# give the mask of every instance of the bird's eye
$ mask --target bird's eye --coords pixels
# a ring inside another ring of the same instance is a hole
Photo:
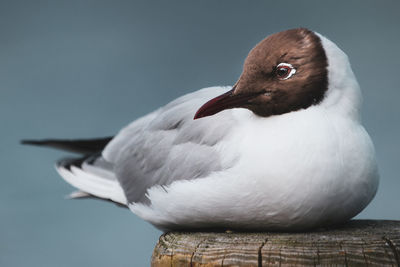
[[[281,63],[277,65],[275,70],[275,74],[278,79],[283,80],[289,79],[290,77],[296,73],[296,70],[291,64],[287,63]]]

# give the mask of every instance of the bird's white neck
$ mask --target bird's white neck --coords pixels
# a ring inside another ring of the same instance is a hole
[[[361,91],[350,65],[347,55],[331,41],[325,37],[317,33],[320,38],[328,60],[328,89],[324,98],[320,105],[325,108],[346,116],[350,117],[355,120],[360,120],[360,111],[362,100]]]

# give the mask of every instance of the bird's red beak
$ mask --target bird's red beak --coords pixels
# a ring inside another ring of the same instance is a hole
[[[213,115],[217,113],[226,109],[242,107],[249,102],[248,100],[255,97],[255,94],[234,94],[235,86],[231,90],[221,95],[210,100],[203,105],[199,109],[194,116],[194,120],[197,119]]]

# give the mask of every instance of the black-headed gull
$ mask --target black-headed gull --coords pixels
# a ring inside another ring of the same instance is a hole
[[[331,41],[319,34],[300,27],[270,35],[251,50],[244,64],[243,73],[233,87],[216,87],[206,88],[183,96],[126,126],[115,137],[89,140],[59,140],[25,141],[27,143],[52,146],[81,153],[83,158],[62,160],[57,165],[57,170],[64,179],[80,190],[73,197],[90,196],[106,199],[129,207],[132,212],[161,229],[213,228],[267,230],[301,230],[323,225],[340,223],[350,219],[364,209],[375,195],[379,180],[373,144],[360,122],[361,93],[346,55]]]

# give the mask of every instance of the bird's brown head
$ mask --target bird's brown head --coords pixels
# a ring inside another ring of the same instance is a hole
[[[223,110],[233,108],[246,108],[260,116],[267,117],[273,115],[278,115],[306,108],[319,103],[323,98],[328,87],[327,58],[319,36],[310,30],[299,28],[276,33],[263,40],[251,50],[245,61],[242,74],[231,90],[205,103],[197,112],[194,119],[213,115]]]

